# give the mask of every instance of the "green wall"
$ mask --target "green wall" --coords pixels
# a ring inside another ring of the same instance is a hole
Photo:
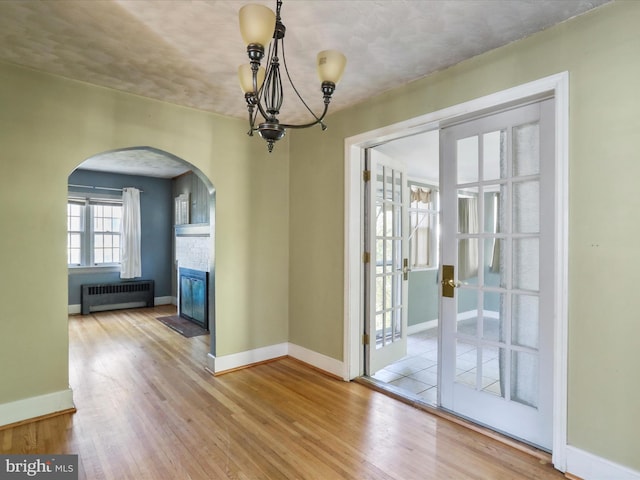
[[[68,386],[67,276],[66,253],[66,201],[68,175],[86,158],[109,150],[137,146],[148,146],[168,152],[190,162],[207,176],[216,188],[216,354],[225,355],[284,342],[288,340],[288,256],[289,252],[288,143],[283,140],[272,155],[267,155],[264,141],[247,138],[245,122],[151,100],[0,63],[0,224],[4,227],[0,239],[0,305],[0,404],[65,390]]]
[[[570,75],[569,285],[568,432],[570,444],[640,471],[640,461],[636,447],[640,442],[640,411],[637,400],[640,396],[636,361],[640,335],[640,298],[635,293],[635,266],[640,264],[640,224],[635,220],[640,207],[640,196],[634,195],[640,175],[639,138],[640,76],[640,1],[618,1],[533,36],[469,60],[330,116],[326,132],[313,129],[298,132],[291,137],[290,184],[290,341],[340,360],[343,356],[344,278],[344,138],[409,119],[566,70]],[[347,66],[346,75],[358,75]]]
[[[0,63],[0,219],[4,234],[0,236],[0,300],[4,308],[0,320],[0,404],[67,389],[68,383],[67,276],[65,253],[65,201],[68,174],[86,158],[104,151],[135,146],[152,146],[187,160],[204,173],[216,187],[216,283],[217,355],[224,355],[288,341],[341,361],[343,356],[344,278],[344,138],[356,135],[562,71],[570,72],[569,369],[569,443],[640,471],[637,446],[640,441],[636,358],[640,333],[640,299],[634,293],[633,267],[640,261],[640,225],[634,221],[640,202],[633,194],[640,171],[637,149],[640,63],[640,2],[619,0],[614,3],[523,40],[472,59],[329,117],[325,133],[316,128],[293,132],[268,155],[262,141],[247,138],[245,122],[162,103]],[[32,302],[32,290],[38,292],[39,302]]]

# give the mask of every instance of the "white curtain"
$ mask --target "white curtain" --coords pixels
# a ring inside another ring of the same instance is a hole
[[[429,252],[434,250],[429,244],[430,240],[431,214],[413,210],[410,214],[411,218],[410,246],[411,248],[411,267],[424,267],[430,265]],[[432,194],[431,189],[411,186],[410,191],[410,196],[411,208],[416,209],[424,208],[418,204],[430,205]]]
[[[134,187],[123,188],[123,203],[121,229],[121,266],[120,277],[123,279],[129,279],[141,276],[141,252],[140,203],[140,191]]]

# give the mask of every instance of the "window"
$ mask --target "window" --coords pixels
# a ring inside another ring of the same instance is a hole
[[[410,227],[409,244],[411,269],[417,269],[438,268],[439,212],[439,191],[434,188],[410,184],[410,203],[409,207]]]
[[[120,226],[122,215],[122,203],[121,199],[96,198],[69,198],[67,208],[68,230],[68,266],[93,266],[112,265],[120,263]]]

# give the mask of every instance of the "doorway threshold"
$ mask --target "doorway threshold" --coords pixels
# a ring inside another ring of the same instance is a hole
[[[401,402],[428,413],[439,417],[491,438],[511,447],[528,454],[538,459],[542,462],[552,464],[552,458],[551,453],[517,439],[511,437],[481,425],[477,424],[439,407],[437,405],[428,403],[422,398],[405,390],[368,376],[355,377],[353,381],[384,394]]]

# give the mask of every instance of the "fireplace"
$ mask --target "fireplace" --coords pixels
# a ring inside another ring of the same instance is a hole
[[[208,272],[190,269],[181,267],[179,270],[179,315],[197,324],[208,330]]]

